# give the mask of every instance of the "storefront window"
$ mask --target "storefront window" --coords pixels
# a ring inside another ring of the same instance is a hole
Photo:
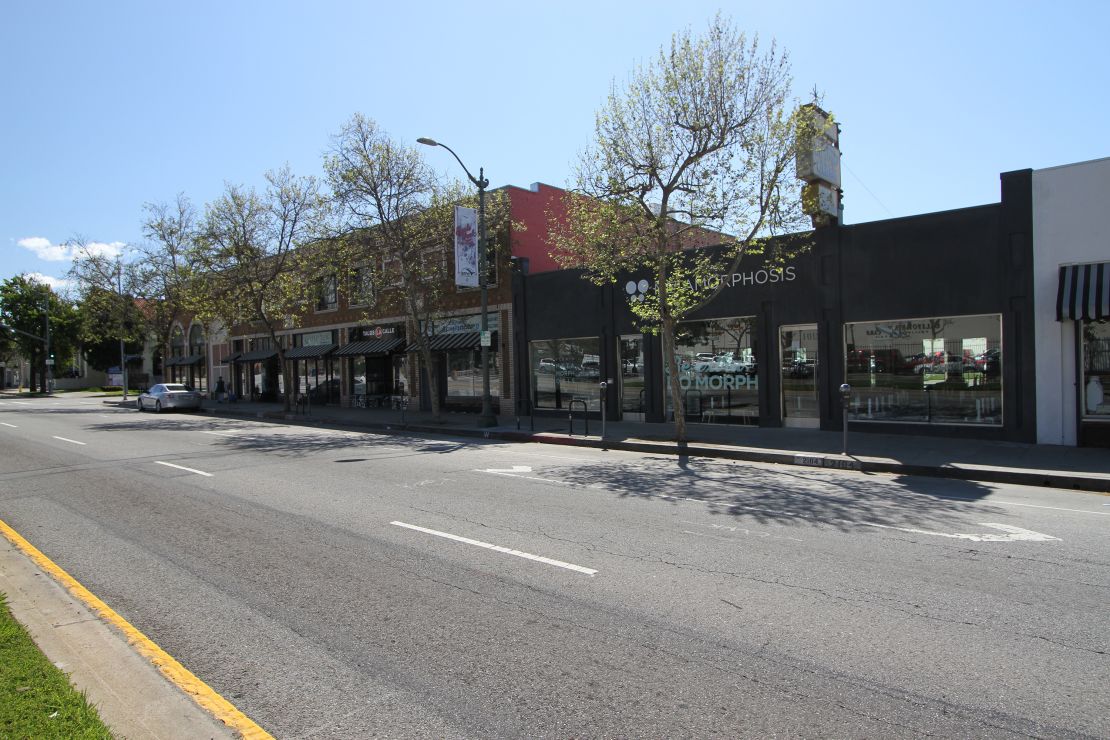
[[[757,363],[753,343],[755,320],[752,316],[711,320],[681,322],[676,331],[676,355],[679,371],[679,380],[689,421],[723,423],[758,423],[759,412]],[[668,418],[674,418],[669,388],[665,386],[663,390],[665,407]]]
[[[1110,419],[1110,363],[1110,321],[1087,322],[1082,324],[1083,348],[1083,409],[1085,418]]]
[[[355,356],[350,359],[351,394],[360,395],[366,393],[366,356]]]
[[[481,349],[455,350],[446,352],[447,372],[446,395],[456,397],[481,397],[483,388],[483,379],[481,365]],[[500,395],[500,378],[498,354],[491,346],[488,353],[490,372],[490,396],[496,398]]]
[[[845,326],[846,382],[852,386],[849,418],[853,420],[957,424],[1002,425],[1002,379],[1001,316],[989,315],[852,323]]]
[[[530,353],[534,408],[567,409],[572,401],[584,401],[590,411],[600,411],[600,340],[596,337],[585,338],[559,339],[538,341],[530,343]],[[582,409],[581,403],[575,403],[575,408]]]

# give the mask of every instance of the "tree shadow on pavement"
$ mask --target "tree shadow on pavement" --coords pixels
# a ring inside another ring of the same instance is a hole
[[[979,500],[992,493],[989,487],[972,481],[836,472],[788,466],[774,468],[694,457],[683,464],[649,457],[642,462],[563,467],[543,473],[581,486],[609,491],[621,497],[642,497],[674,505],[682,501],[697,501],[706,504],[711,512],[741,521],[807,526],[830,525],[846,530],[864,524],[909,528],[940,529],[955,524],[966,526],[967,515],[1000,516],[1006,510]]]

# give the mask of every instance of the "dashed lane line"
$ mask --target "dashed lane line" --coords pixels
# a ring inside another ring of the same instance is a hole
[[[546,564],[592,576],[599,572],[596,570],[546,557],[532,554],[509,548],[419,526],[398,521],[392,521],[391,524],[397,526],[498,552]]]
[[[185,471],[207,477],[213,477],[213,474],[195,469],[163,461],[153,461],[157,464]]]
[[[55,435],[52,435],[53,438],[62,441],[78,445],[85,446],[87,445],[87,443]]]
[[[18,428],[18,426],[16,425],[4,422],[0,422],[0,425],[11,428]]]

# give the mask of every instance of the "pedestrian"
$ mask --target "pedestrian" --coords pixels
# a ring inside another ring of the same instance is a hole
[[[223,403],[224,394],[226,389],[224,380],[222,376],[220,376],[217,381],[215,390],[218,403]]]

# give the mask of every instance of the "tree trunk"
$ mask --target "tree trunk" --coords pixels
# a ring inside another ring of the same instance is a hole
[[[668,390],[670,394],[674,415],[675,435],[676,442],[681,446],[687,443],[686,412],[681,390],[678,363],[675,350],[675,331],[676,323],[668,305],[666,282],[668,276],[665,261],[657,270],[657,288],[660,308],[662,347],[666,372]]]

